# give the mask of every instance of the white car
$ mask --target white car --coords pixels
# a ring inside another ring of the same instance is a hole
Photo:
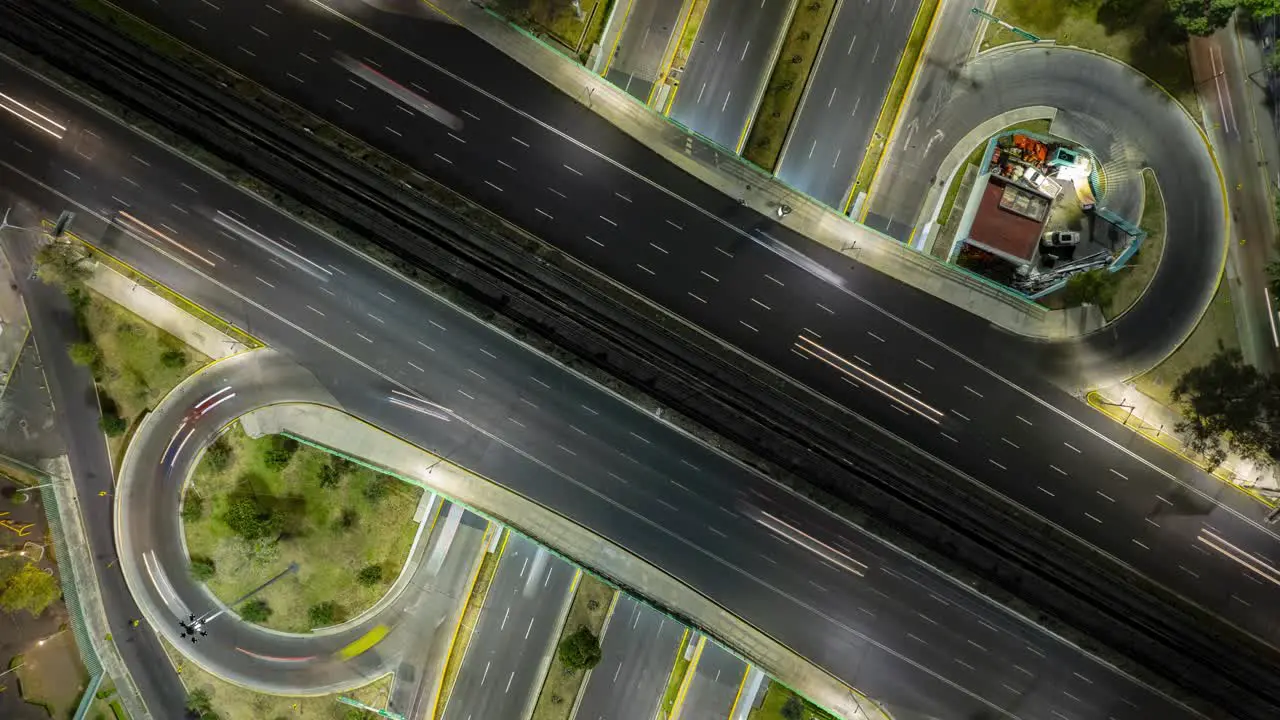
[[[1078,245],[1080,241],[1080,236],[1078,231],[1051,231],[1044,234],[1042,240],[1042,244],[1048,248],[1068,247]]]

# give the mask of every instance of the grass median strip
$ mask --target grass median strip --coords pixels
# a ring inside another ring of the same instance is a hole
[[[652,92],[656,93],[659,86],[666,81],[673,68],[683,70],[689,59],[691,54],[710,0],[693,0],[688,13],[682,17],[683,23],[679,32],[679,39],[674,51],[672,58],[661,67]],[[661,109],[664,113],[668,112],[673,103],[677,87],[667,96],[666,107]]]
[[[697,636],[687,628],[677,651],[672,669],[661,701],[660,708],[661,718],[669,717],[685,684],[685,679],[688,674],[693,655],[690,651],[690,644],[697,641]]]
[[[495,552],[486,552],[478,568],[472,583],[467,604],[460,617],[442,675],[441,682],[433,715],[433,720],[437,720],[443,716],[444,709],[463,662],[472,633],[483,609],[487,594],[510,534],[505,529],[494,527],[493,531],[504,533]],[[488,537],[484,548],[489,548]]]
[[[1153,171],[1144,168],[1142,175],[1144,190],[1144,204],[1139,226],[1148,233],[1139,251],[1118,272],[1114,295],[1103,311],[1106,318],[1112,320],[1133,306],[1144,293],[1152,280],[1163,253],[1165,230],[1165,208],[1161,192]]]
[[[562,642],[569,636],[585,628],[598,640],[617,590],[592,575],[583,573],[581,577],[560,636],[556,644],[557,651],[550,664],[532,715],[532,720],[569,720],[588,671],[566,667],[558,650]]]
[[[791,718],[801,717],[807,720],[837,720],[834,716],[815,705],[775,680],[771,680],[769,687],[759,707],[752,710],[748,716],[748,720],[787,720]]]
[[[906,100],[924,52],[940,0],[922,0],[918,10],[896,71],[887,93],[866,152],[855,178],[847,204],[851,204],[860,192],[868,192],[875,178],[887,147],[887,143]]]
[[[775,169],[788,131],[795,117],[812,71],[815,65],[838,0],[799,0],[756,114],[755,121],[744,146],[743,157],[760,167],[771,172]]]

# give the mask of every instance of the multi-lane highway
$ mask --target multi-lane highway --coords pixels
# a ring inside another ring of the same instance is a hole
[[[4,149],[3,181],[49,208],[78,201],[78,230],[132,264],[240,324],[304,365],[340,406],[562,513],[653,562],[848,682],[884,702],[901,718],[987,713],[1034,717],[1058,711],[1070,720],[1110,713],[1118,718],[1194,717],[1189,710],[859,529],[783,491],[775,485],[347,250],[24,75],[9,71],[0,90],[37,106],[69,127],[64,142],[6,117],[12,140]],[[382,400],[393,381],[452,408],[460,422],[431,422]],[[161,232],[126,232],[106,220],[123,207]],[[220,211],[255,229],[254,243],[215,224]],[[91,130],[103,148],[90,159],[74,152],[74,138]]]
[[[669,116],[699,134],[726,148],[739,150],[757,106],[760,93],[770,74],[777,46],[786,30],[791,11],[797,0],[763,0],[759,3],[734,0],[711,0],[698,32],[698,36],[683,73]]]
[[[919,0],[900,0],[888,2],[840,2],[824,37],[822,50],[793,123],[777,169],[779,179],[832,207],[842,210],[872,134],[920,4]]]
[[[485,599],[485,604],[466,648],[463,663],[443,713],[444,720],[525,717],[532,708],[542,682],[543,658],[553,651],[576,571],[570,564],[523,536],[512,532]]]
[[[577,717],[587,720],[653,720],[662,697],[686,627],[624,593],[619,597],[608,626],[601,640],[602,660],[589,677],[580,702]]]
[[[747,664],[708,638],[699,656],[696,666],[690,669],[693,673],[679,718],[687,720],[722,720],[728,717],[747,669]]]
[[[648,102],[668,51],[679,41],[677,34],[683,9],[688,4],[683,0],[627,0],[625,25],[614,54],[609,63],[605,78],[642,102]]]
[[[1268,641],[1280,633],[1265,608],[1279,588],[1253,570],[1243,554],[1280,559],[1276,535],[1261,523],[1265,508],[1101,417],[1051,382],[1148,363],[1169,334],[1189,330],[1189,303],[1167,303],[1169,287],[1180,282],[1182,295],[1205,285],[1204,263],[1214,261],[1215,242],[1187,244],[1157,269],[1154,293],[1122,318],[1123,332],[1094,334],[1073,345],[1042,345],[1007,336],[975,316],[909,287],[853,266],[693,180],[537,81],[511,82],[525,72],[456,28],[370,12],[360,17],[361,26],[304,1],[313,12],[301,15],[286,5],[228,13],[194,1],[155,6],[135,0],[124,4],[183,39],[399,158],[435,176],[634,289],[871,421],[1125,564]],[[984,64],[982,84],[1053,104],[1085,96],[1087,83],[1099,77],[1112,92],[1106,109],[1146,139],[1184,137],[1149,154],[1168,198],[1192,198],[1217,182],[1213,166],[1189,119],[1158,104],[1144,80],[1113,61],[1072,51],[1059,68],[1035,55],[1003,54],[1001,70]],[[339,52],[363,59],[405,88],[419,89],[466,120],[458,133],[362,83],[329,59]],[[1221,198],[1213,194],[1200,202],[1171,202],[1170,228],[1200,228],[1219,241]],[[456,68],[467,80],[422,55],[426,52],[456,66],[456,56],[491,58]],[[971,119],[985,111],[979,102],[965,99],[947,111]],[[1020,73],[1018,83],[999,83],[1008,73]],[[1029,67],[1060,83],[1042,83]],[[794,254],[801,247],[816,260]]]

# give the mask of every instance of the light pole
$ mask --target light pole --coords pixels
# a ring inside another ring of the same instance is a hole
[[[179,621],[183,639],[190,638],[192,643],[198,642],[199,637],[204,637],[208,635],[206,628],[209,623],[226,612],[225,608],[207,616],[190,615],[187,621]],[[300,568],[296,562],[291,562],[288,567],[273,577],[234,601],[228,604],[227,608],[232,608],[244,602],[268,587],[288,574],[295,573]]]

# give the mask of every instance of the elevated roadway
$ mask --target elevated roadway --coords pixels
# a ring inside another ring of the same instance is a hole
[[[0,90],[36,102],[67,125],[70,133],[94,132],[103,149],[90,158],[9,118],[3,121],[21,146],[5,150],[0,180],[49,208],[67,204],[78,210],[77,230],[114,254],[254,333],[304,367],[339,407],[549,506],[673,574],[905,718],[988,713],[1012,717],[1037,717],[1055,710],[1071,720],[1109,713],[1118,717],[1197,717],[1193,712],[1029,621],[977,595],[918,560],[812,505],[361,257],[28,77],[14,72]],[[407,388],[452,410],[462,422],[438,422],[385,401],[393,387]],[[118,212],[128,212],[159,232],[122,229]],[[224,231],[228,215],[254,230],[249,236]],[[225,377],[224,384],[262,387],[263,379]]]

